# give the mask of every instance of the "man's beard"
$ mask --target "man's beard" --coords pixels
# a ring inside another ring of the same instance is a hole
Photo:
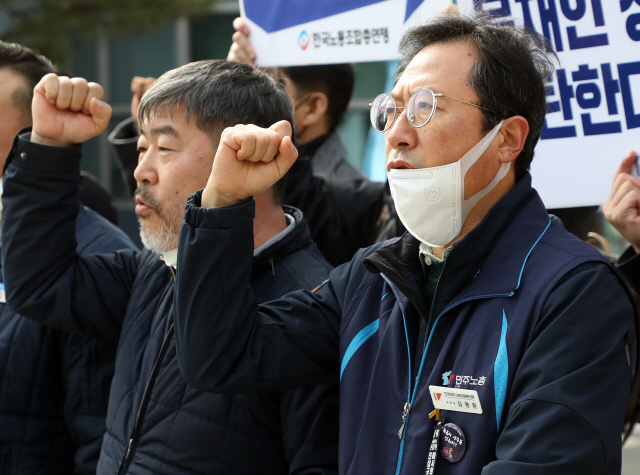
[[[138,185],[135,195],[140,197],[143,201],[154,209],[161,222],[159,226],[153,227],[146,223],[145,218],[138,216],[141,241],[146,248],[156,253],[163,253],[177,248],[178,246],[180,228],[183,215],[183,208],[176,203],[171,203],[161,206],[158,200],[150,193],[145,185]]]

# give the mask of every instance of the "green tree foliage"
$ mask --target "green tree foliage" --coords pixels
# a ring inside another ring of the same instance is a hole
[[[93,40],[118,34],[143,32],[180,17],[204,15],[216,0],[0,0],[0,15],[8,17],[8,27],[4,32],[0,31],[0,38],[5,41],[16,42],[35,49],[57,63],[63,65],[68,65],[72,57],[71,43],[73,38]]]

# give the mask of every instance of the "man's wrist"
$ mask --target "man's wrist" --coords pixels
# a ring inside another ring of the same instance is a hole
[[[206,186],[202,193],[201,202],[201,208],[216,208],[220,207],[231,206],[243,200],[241,199],[235,199],[231,197],[226,196],[215,191],[210,190]]]
[[[30,141],[37,144],[54,147],[69,147],[74,144],[69,144],[43,136],[39,134],[34,130],[33,130],[30,136]]]

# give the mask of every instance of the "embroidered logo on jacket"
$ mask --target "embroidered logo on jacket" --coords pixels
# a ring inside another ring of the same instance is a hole
[[[443,381],[443,385],[447,386],[455,380],[455,387],[460,387],[464,385],[475,386],[484,386],[486,379],[485,375],[475,379],[472,375],[456,375],[451,370],[442,374]]]

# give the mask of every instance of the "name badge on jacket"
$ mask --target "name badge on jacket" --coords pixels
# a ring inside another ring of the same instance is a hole
[[[461,412],[477,414],[482,414],[482,409],[477,391],[473,390],[435,386],[429,386],[429,390],[431,395],[434,406],[437,409]]]

